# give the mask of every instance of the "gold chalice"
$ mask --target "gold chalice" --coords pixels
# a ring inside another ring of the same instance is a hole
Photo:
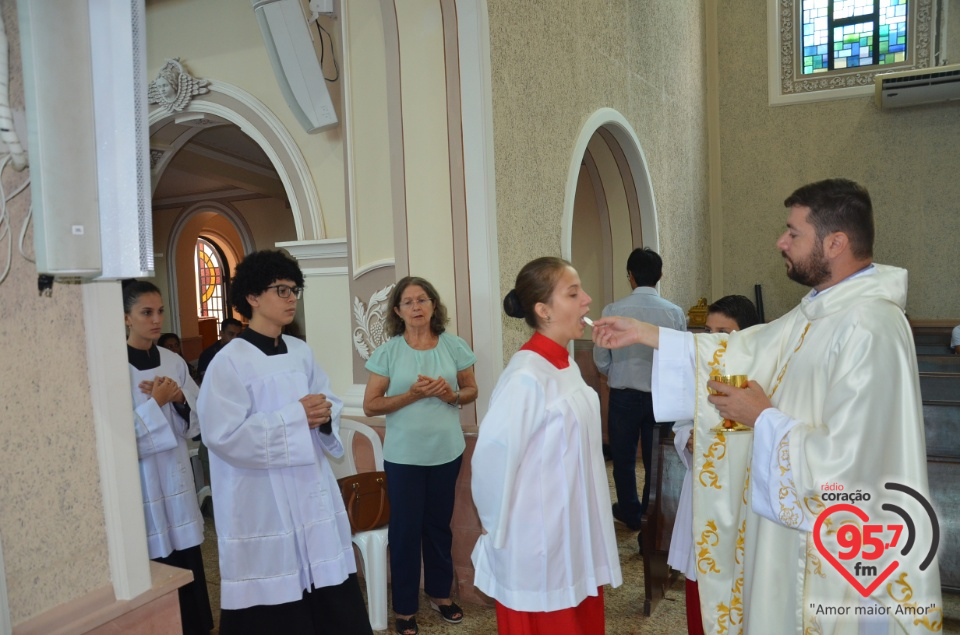
[[[713,375],[708,379],[716,381],[738,388],[746,388],[748,384],[749,380],[747,375]],[[721,424],[711,429],[711,432],[752,432],[752,428],[741,423],[727,419],[724,419]],[[709,394],[719,394],[718,392],[708,388]]]

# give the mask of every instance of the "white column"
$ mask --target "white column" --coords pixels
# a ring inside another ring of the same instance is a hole
[[[122,304],[121,285],[116,281],[98,281],[83,283],[82,292],[87,352],[87,365],[97,445],[111,576],[116,599],[129,600],[151,589],[151,580],[133,415],[132,397],[128,389],[130,381],[120,308]]]
[[[285,250],[298,261],[305,278],[305,291],[301,302],[304,313],[306,340],[310,345],[319,364],[329,376],[335,394],[342,399],[353,386],[353,358],[351,304],[347,260],[346,238],[296,241],[276,243],[276,247]]]
[[[0,635],[11,635],[12,631],[12,627],[9,609],[4,566],[2,548],[2,541],[0,541]]]

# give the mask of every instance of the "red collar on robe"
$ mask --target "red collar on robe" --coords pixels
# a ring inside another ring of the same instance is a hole
[[[531,339],[522,346],[520,350],[526,350],[534,352],[542,356],[557,368],[562,369],[568,368],[570,364],[569,359],[569,354],[566,348],[561,346],[551,339],[537,332],[535,332]]]

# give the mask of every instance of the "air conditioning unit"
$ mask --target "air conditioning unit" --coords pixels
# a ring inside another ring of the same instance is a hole
[[[950,65],[881,74],[875,75],[875,98],[878,106],[885,109],[920,105],[955,100],[960,100],[960,64]]]

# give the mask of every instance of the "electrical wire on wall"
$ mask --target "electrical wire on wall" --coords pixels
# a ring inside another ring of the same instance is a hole
[[[320,45],[321,53],[320,60],[321,68],[323,67],[325,46],[324,45],[324,39],[323,35],[326,34],[330,42],[331,55],[336,72],[336,76],[333,78],[327,78],[325,74],[324,75],[325,80],[332,83],[338,81],[340,77],[340,70],[337,61],[334,46],[334,40],[330,33],[320,24],[319,19],[316,22],[320,38]]]
[[[27,155],[17,135],[9,99],[9,47],[2,15],[0,15],[0,139],[6,146],[9,152],[0,158],[0,178],[8,165],[12,165],[18,172],[28,167]],[[0,285],[5,280],[11,268],[12,262],[14,230],[11,225],[11,221],[7,208],[7,203],[26,189],[30,182],[29,177],[8,195],[5,193],[2,181],[0,179],[0,243],[6,238],[7,247],[5,261],[0,273]],[[18,246],[21,255],[29,261],[34,262],[24,251],[24,241],[32,214],[32,208],[24,219],[19,235]]]

